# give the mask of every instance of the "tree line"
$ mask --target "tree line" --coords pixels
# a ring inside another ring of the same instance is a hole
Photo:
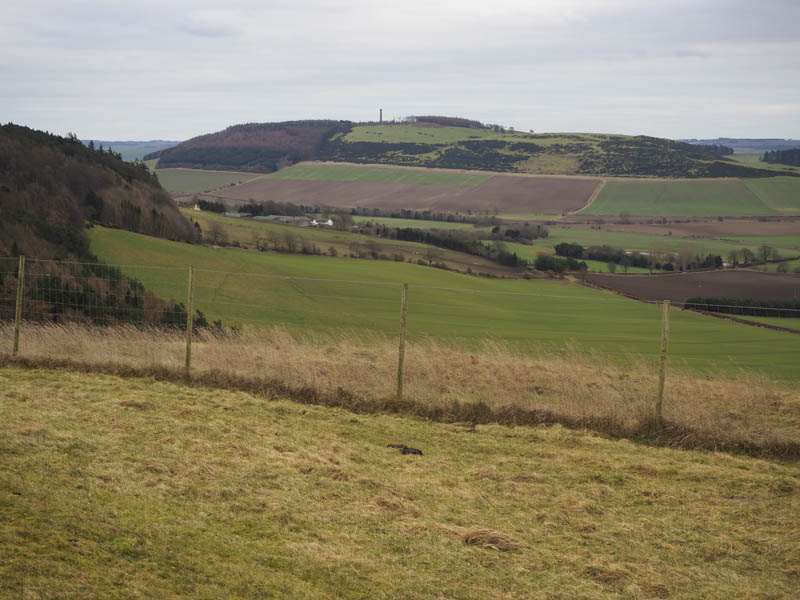
[[[763,162],[774,163],[796,166],[800,166],[800,148],[796,149],[766,151],[761,159]]]
[[[738,315],[792,318],[800,318],[800,300],[756,300],[749,298],[692,297],[686,300],[683,308],[687,309]]]

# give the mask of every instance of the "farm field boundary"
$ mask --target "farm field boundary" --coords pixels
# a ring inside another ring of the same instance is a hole
[[[90,367],[142,376],[161,373],[169,381],[181,376],[236,389],[256,389],[363,412],[408,412],[436,420],[527,424],[556,423],[672,445],[683,438],[685,447],[724,448],[759,455],[799,456],[800,397],[796,398],[799,414],[786,420],[760,406],[761,416],[748,415],[743,425],[712,431],[702,423],[738,420],[757,390],[767,389],[783,398],[796,375],[797,337],[787,333],[750,327],[673,309],[669,409],[659,427],[653,409],[661,308],[578,288],[573,296],[494,290],[470,290],[433,286],[262,275],[189,269],[116,265],[105,278],[96,266],[88,273],[81,263],[58,263],[60,276],[51,273],[52,261],[29,260],[22,279],[12,269],[3,273],[4,282],[17,283],[19,304],[4,293],[0,307],[0,346],[34,365]],[[164,291],[163,277],[184,290],[184,303],[176,292],[163,306],[148,308],[129,286],[123,302],[116,301],[118,272]],[[550,315],[539,315],[533,328],[516,318],[517,327],[501,325],[515,306],[532,315],[557,302]],[[606,328],[572,333],[557,322],[584,312],[594,313],[576,327],[588,330],[590,321],[602,321]],[[472,313],[486,302],[496,322],[480,326]],[[708,397],[708,406],[690,411],[685,398]],[[721,387],[735,389],[748,391],[741,401],[731,391],[715,397]],[[249,291],[245,297],[236,295],[241,286]],[[19,320],[14,322],[15,305],[20,307]],[[706,411],[727,411],[727,418]],[[641,391],[652,385],[652,396]]]
[[[781,213],[767,204],[739,179],[724,180],[664,181],[609,181],[593,204],[580,213],[584,215],[617,215],[621,214],[663,216],[723,216],[746,215],[772,215]]]
[[[29,261],[21,319],[36,322],[134,323],[144,320],[184,327],[187,313],[198,311],[196,325],[219,330],[283,327],[299,336],[312,332],[320,338],[347,335],[366,340],[398,334],[398,314],[404,278],[409,283],[407,329],[408,343],[437,342],[475,350],[490,342],[506,345],[524,354],[544,352],[559,357],[575,350],[598,354],[620,365],[641,361],[653,365],[657,364],[661,326],[660,305],[633,301],[566,281],[502,281],[482,280],[412,265],[399,265],[399,273],[370,281],[363,279],[372,265],[366,261],[323,259],[318,264],[335,263],[354,270],[339,270],[340,278],[320,278],[308,273],[282,274],[275,270],[284,257],[275,257],[272,273],[245,271],[254,265],[240,262],[241,271],[193,269],[191,311],[187,294],[190,270],[180,266],[149,267],[132,265],[109,266],[108,278],[86,274],[81,263],[70,266],[72,277],[51,275],[50,261]],[[672,309],[670,357],[672,368],[681,372],[732,376],[744,372],[789,381],[799,378],[795,358],[800,352],[795,335],[710,319],[692,312]],[[5,262],[4,293],[0,319],[13,321],[15,308],[15,265]],[[146,303],[143,295],[115,289],[115,272],[120,272],[168,302],[158,306]],[[84,282],[90,277],[94,288],[105,292],[88,292]],[[291,269],[300,260],[284,264]]]

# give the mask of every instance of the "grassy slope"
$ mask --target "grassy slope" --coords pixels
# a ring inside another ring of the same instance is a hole
[[[767,205],[780,213],[788,215],[800,215],[800,179],[787,177],[777,177],[765,179],[751,179],[743,180],[750,190]]]
[[[253,236],[276,235],[280,237],[288,234],[299,237],[317,245],[323,253],[328,253],[329,247],[334,247],[340,256],[347,256],[351,253],[350,243],[377,244],[381,254],[392,257],[396,254],[402,255],[407,262],[410,258],[413,263],[424,257],[430,246],[420,243],[393,240],[324,228],[300,227],[252,220],[224,217],[210,212],[181,209],[183,214],[199,223],[203,231],[208,231],[213,222],[222,223],[229,237],[229,242],[238,241],[242,246],[254,247]],[[466,272],[468,267],[476,271],[503,271],[496,264],[483,258],[449,250],[436,248],[437,262],[443,262],[457,270]]]
[[[421,169],[320,164],[298,164],[266,176],[267,179],[303,180],[314,181],[343,181],[422,184],[434,184],[464,186],[477,186],[492,177],[492,175],[478,172],[472,173]]]
[[[597,199],[581,214],[620,214],[666,216],[762,215],[779,214],[776,210],[767,205],[739,179],[726,180],[694,181],[612,181],[607,183]]]
[[[785,165],[778,163],[767,163],[760,161],[763,154],[753,153],[737,153],[728,157],[732,159],[748,166],[759,168],[766,168],[779,171],[800,172],[800,167],[796,167],[791,165]]]
[[[735,317],[739,319],[772,325],[791,329],[800,330],[800,315],[796,318],[767,317],[751,316],[745,316],[735,315]]]
[[[558,350],[570,345],[623,361],[633,356],[656,359],[660,336],[660,308],[563,281],[486,280],[404,263],[223,250],[170,242],[96,227],[92,232],[92,249],[104,261],[111,264],[193,266],[212,271],[197,271],[195,305],[215,319],[220,318],[227,323],[246,323],[264,326],[278,324],[321,332],[351,330],[362,335],[375,331],[393,335],[397,330],[400,283],[412,283],[409,299],[409,335],[418,341],[430,337],[453,340],[469,348],[490,337],[519,347]],[[797,379],[800,375],[796,368],[797,338],[789,334],[758,329],[675,310],[671,319],[671,364],[691,370],[733,372],[743,369],[765,373],[777,379]],[[184,299],[186,291],[186,271],[146,268],[123,268],[164,297]],[[478,294],[478,289],[502,294]],[[308,278],[288,280],[279,277]],[[337,281],[314,281],[318,278]]]
[[[341,410],[264,400],[247,394],[104,376],[4,368],[0,372],[0,445],[4,458],[0,465],[0,595],[5,597],[92,598],[126,597],[261,598],[661,598],[792,598],[797,588],[797,541],[800,477],[796,464],[780,464],[722,454],[654,449],[554,427],[479,426],[474,434],[462,427],[393,416],[356,416]],[[466,534],[483,529],[497,531],[519,547],[510,553],[464,543]],[[424,457],[404,456],[385,445],[399,442],[422,448]]]
[[[170,193],[183,194],[191,194],[211,191],[220,188],[242,183],[259,176],[258,174],[238,172],[174,168],[157,169],[156,173],[162,186]]]
[[[749,243],[708,239],[694,239],[675,236],[611,231],[599,229],[587,229],[575,227],[559,226],[549,226],[549,237],[535,241],[535,246],[552,247],[561,242],[568,242],[579,243],[585,247],[604,244],[629,250],[664,252],[679,252],[683,249],[689,249],[693,252],[702,254],[715,253],[725,256],[730,250],[744,247],[748,247],[755,251],[760,243]]]
[[[554,254],[553,246],[546,246],[539,244],[530,245],[506,242],[505,244],[508,250],[515,253],[520,257],[532,262],[535,261],[539,254]],[[594,272],[609,272],[607,264],[603,262],[590,260],[585,260],[589,271]],[[641,273],[639,274],[649,273],[648,269],[637,267],[629,267],[627,273]],[[622,273],[626,271],[619,265],[618,272]]]
[[[388,227],[411,228],[429,230],[439,229],[444,230],[487,231],[491,230],[491,226],[476,227],[470,223],[466,223],[426,220],[420,219],[411,219],[384,217],[354,216],[354,222],[359,223],[372,222],[388,226]]]

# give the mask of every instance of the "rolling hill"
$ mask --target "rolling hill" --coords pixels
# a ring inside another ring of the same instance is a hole
[[[87,228],[98,224],[174,240],[193,241],[197,230],[179,212],[174,202],[145,167],[123,161],[116,153],[87,147],[74,136],[65,138],[8,123],[0,128],[0,319],[13,318],[18,276],[18,255],[24,255],[29,260],[24,279],[25,307],[23,318],[31,318],[31,310],[55,320],[72,313],[95,321],[118,320],[160,322],[169,321],[169,312],[180,313],[157,298],[139,283],[115,271],[110,285],[97,279],[99,265],[89,246]],[[78,282],[76,276],[89,277]]]
[[[269,173],[304,160],[419,166],[452,169],[486,170],[495,172],[674,177],[766,177],[776,175],[771,169],[747,166],[688,143],[644,136],[578,133],[556,133],[538,134],[518,132],[465,120],[442,117],[419,117],[410,122],[361,124],[345,121],[298,121],[236,125],[219,132],[196,137],[171,148],[151,154],[145,158],[160,158],[159,168],[181,167]]]
[[[40,258],[85,258],[89,256],[84,224],[89,221],[151,235],[186,241],[193,239],[194,231],[189,222],[179,213],[175,204],[147,169],[121,160],[116,154],[87,147],[74,137],[65,138],[13,124],[0,127],[0,232],[0,256],[23,253]]]

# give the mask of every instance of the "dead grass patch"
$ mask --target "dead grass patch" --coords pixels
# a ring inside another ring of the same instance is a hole
[[[290,397],[300,403],[340,407],[362,414],[381,412],[414,414],[436,421],[462,424],[471,432],[479,425],[493,423],[512,425],[562,424],[574,429],[587,429],[664,446],[728,451],[793,459],[800,457],[800,391],[759,376],[712,379],[670,372],[668,377],[662,430],[655,429],[653,410],[658,376],[648,364],[635,362],[623,367],[606,362],[600,355],[575,351],[566,356],[521,354],[494,342],[486,342],[479,353],[437,343],[407,345],[403,400],[395,397],[397,349],[394,341],[377,336],[373,339],[296,337],[279,328],[249,331],[240,335],[197,334],[193,347],[192,385],[245,391],[267,398]],[[130,327],[99,327],[26,324],[21,357],[0,356],[1,363],[70,368],[171,381],[183,380],[184,341],[182,333]],[[8,324],[0,325],[0,347],[10,344],[13,331]],[[122,406],[149,412],[153,407],[132,399]],[[221,400],[217,408],[225,414],[240,409]]]
[[[504,552],[511,552],[520,550],[526,547],[526,546],[499,532],[486,529],[472,529],[463,533],[462,538],[465,544],[482,548],[498,550]]]

